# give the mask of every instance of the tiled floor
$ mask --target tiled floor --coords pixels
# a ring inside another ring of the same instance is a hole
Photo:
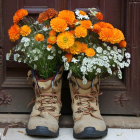
[[[33,137],[27,136],[24,128],[9,128],[8,130],[5,138],[1,138],[1,140],[76,140],[73,137],[73,132],[72,128],[60,128],[60,133],[58,138],[53,139],[47,138]],[[140,140],[140,129],[118,129],[110,128],[108,132],[108,135],[105,137],[101,139],[96,139],[99,140]],[[4,130],[3,128],[0,128],[0,133],[2,134]]]

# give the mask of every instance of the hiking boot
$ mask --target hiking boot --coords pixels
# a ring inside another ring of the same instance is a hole
[[[33,107],[28,124],[26,128],[26,131],[28,135],[46,136],[49,137],[57,137],[59,134],[59,125],[58,125],[61,107],[62,106],[61,101],[61,94],[62,80],[63,66],[60,66],[58,70],[57,69],[57,74],[50,78],[45,80],[37,77],[37,76],[34,75],[34,71],[31,72],[31,71],[28,72],[28,76],[31,81],[32,84],[35,91],[35,97],[36,97],[35,101],[32,101],[29,105],[34,102],[35,102],[35,105]]]
[[[100,82],[99,78],[97,77],[92,81],[88,81],[86,85],[85,86],[82,82],[82,79],[77,78],[73,76],[71,76],[69,80],[69,83],[72,101],[72,105],[73,115],[74,125],[73,134],[74,138],[94,138],[103,137],[107,135],[107,132],[108,130],[104,121],[100,113],[98,99],[98,95],[101,95],[102,93],[99,94],[99,90]]]

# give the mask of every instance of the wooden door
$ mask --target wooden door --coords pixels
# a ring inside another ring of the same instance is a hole
[[[28,109],[26,106],[31,100],[34,95],[34,91],[28,83],[26,79],[26,74],[29,69],[25,64],[18,63],[14,62],[10,62],[6,61],[5,56],[9,51],[16,43],[11,43],[8,37],[8,30],[12,24],[12,18],[17,9],[23,8],[28,10],[29,14],[35,18],[39,15],[38,14],[48,8],[54,8],[59,11],[65,9],[73,10],[79,8],[84,10],[87,8],[96,6],[100,9],[104,16],[104,21],[108,22],[114,25],[114,27],[121,29],[125,35],[127,43],[127,51],[131,53],[131,63],[130,67],[123,70],[123,79],[119,80],[116,78],[112,78],[102,81],[101,82],[101,90],[104,94],[100,98],[100,106],[102,114],[109,114],[132,115],[136,115],[140,114],[140,96],[139,91],[140,77],[139,73],[140,67],[139,61],[140,43],[139,35],[140,37],[140,27],[139,23],[140,19],[138,13],[140,13],[140,0],[79,0],[9,0],[0,0],[0,47],[0,79],[1,89],[5,90],[9,94],[12,96],[12,100],[11,105],[4,106],[0,105],[0,112],[29,113],[32,107],[31,105]],[[62,97],[62,101],[63,105],[62,112],[64,114],[71,114],[71,102],[69,89],[68,85],[68,81],[66,79],[67,72],[65,72],[63,77],[64,79],[63,84]]]

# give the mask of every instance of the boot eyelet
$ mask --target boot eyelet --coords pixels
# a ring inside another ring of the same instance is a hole
[[[78,107],[80,105],[82,104],[79,102],[77,102]]]

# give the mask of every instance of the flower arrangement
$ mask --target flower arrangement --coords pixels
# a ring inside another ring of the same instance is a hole
[[[124,37],[123,33],[118,29],[114,27],[109,23],[103,22],[103,16],[101,12],[97,12],[95,8],[89,8],[89,14],[83,11],[77,10],[75,12],[67,10],[63,10],[59,12],[55,10],[50,8],[44,12],[40,13],[37,21],[35,21],[30,17],[28,17],[28,11],[21,9],[16,12],[13,18],[14,25],[12,25],[8,32],[11,41],[15,41],[19,39],[19,44],[12,49],[12,54],[14,54],[14,60],[19,62],[23,62],[27,64],[34,69],[39,71],[39,75],[43,78],[48,78],[53,75],[58,65],[64,62],[64,66],[65,70],[68,70],[76,76],[83,79],[83,84],[87,84],[87,80],[91,80],[98,75],[102,78],[107,77],[106,74],[107,72],[110,76],[116,74],[115,70],[118,70],[117,74],[120,79],[122,78],[121,68],[128,67],[130,64],[130,55],[125,48],[127,44]],[[11,54],[7,54],[7,59],[8,61]],[[120,48],[116,47],[119,43]]]
[[[52,30],[50,26],[50,22],[52,18],[57,16],[58,12],[53,9],[49,9],[44,12],[40,14],[37,21],[28,16],[28,14],[27,10],[21,9],[15,13],[15,14],[13,18],[13,23],[14,23],[8,31],[9,37],[9,39],[13,42],[19,39],[18,43],[19,42],[16,46],[12,48],[11,53],[7,53],[6,57],[8,61],[10,59],[9,58],[13,56],[13,60],[18,62],[20,63],[21,62],[25,63],[29,66],[35,70],[37,70],[40,77],[44,79],[46,79],[52,77],[56,71],[58,66],[63,63],[62,62],[62,53],[63,53],[56,43],[56,31]]]

